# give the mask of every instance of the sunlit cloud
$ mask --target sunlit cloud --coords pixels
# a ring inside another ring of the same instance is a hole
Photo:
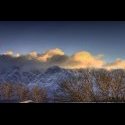
[[[112,69],[125,69],[125,60],[119,59],[120,58],[117,59],[113,62],[108,64],[107,62],[107,65],[104,67],[109,70]]]
[[[37,56],[38,55],[36,51],[33,51],[28,54],[28,55],[33,58],[36,58]]]
[[[64,55],[64,53],[61,49],[57,48],[49,50],[42,54],[37,57],[38,60],[40,61],[44,61],[45,62],[50,58],[51,58],[56,55]]]
[[[19,57],[18,58],[21,62],[25,62],[26,63],[22,65],[26,66],[24,67],[27,68],[29,64],[31,68],[32,67],[37,67],[39,69],[44,68],[48,68],[48,67],[56,65],[61,67],[64,68],[68,68],[72,69],[79,68],[104,68],[108,70],[115,69],[125,69],[125,60],[119,59],[117,59],[111,63],[106,62],[104,59],[104,55],[102,54],[94,55],[91,53],[87,51],[81,51],[77,52],[70,56],[66,55],[63,50],[62,50],[58,48],[54,48],[46,51],[45,52],[40,54],[35,51],[29,52],[28,54],[24,55],[18,54],[20,53],[15,53],[12,51],[8,51],[3,54],[6,55],[13,58],[13,57],[15,58]]]
[[[66,67],[71,68],[88,68],[86,67],[93,68],[93,67],[96,68],[101,68],[105,63],[102,58],[102,55],[100,58],[100,55],[95,56],[90,53],[86,51],[79,51],[81,52],[77,52],[71,56]]]

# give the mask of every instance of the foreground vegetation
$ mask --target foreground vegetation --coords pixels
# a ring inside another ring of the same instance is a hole
[[[4,83],[2,84],[0,84],[0,100],[10,100],[10,103],[13,99],[14,102],[20,102],[28,100],[32,100],[33,102],[40,103],[46,102],[46,94],[45,90],[37,86],[34,87],[29,89],[26,85],[20,84]]]
[[[108,71],[104,69],[86,69],[82,70],[78,70],[78,71],[75,76],[69,79],[67,79],[63,81],[59,84],[59,89],[55,94],[56,99],[54,100],[61,102],[125,102],[125,70],[120,69]]]
[[[108,71],[104,69],[80,69],[82,70],[73,71],[74,73],[75,74],[71,77],[59,82],[57,91],[54,92],[54,98],[53,102],[125,102],[125,70],[120,70],[120,69]],[[49,102],[49,100],[47,98],[47,94],[46,90],[37,86],[36,86],[32,88],[28,88],[26,85],[18,84],[6,83],[2,83],[4,84],[0,84],[0,100],[16,100],[19,102],[27,100],[31,100],[38,103]]]

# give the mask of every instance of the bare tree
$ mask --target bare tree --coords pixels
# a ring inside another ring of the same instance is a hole
[[[18,84],[15,86],[15,89],[16,95],[19,101],[25,101],[30,99],[30,92],[26,85]]]
[[[0,91],[1,99],[7,100],[11,100],[13,95],[13,85],[10,83],[4,83],[0,85]]]
[[[125,103],[125,71],[123,70],[114,70],[108,71],[104,69],[84,69],[86,70],[80,69],[82,70],[74,71],[78,73],[77,74],[70,78],[66,79],[63,81],[59,83],[59,89],[56,91],[55,96],[55,100],[61,102],[122,102],[124,101]]]
[[[40,86],[36,86],[34,87],[33,87],[31,91],[32,93],[31,92],[32,98],[32,100],[37,103],[41,103],[45,101],[46,99],[46,94],[45,90],[39,87]]]
[[[111,73],[111,76],[112,80],[110,84],[111,88],[111,95],[112,99],[111,97],[112,101],[118,102],[116,101],[121,101],[119,102],[124,101],[125,101],[125,71],[123,70],[119,70],[121,69],[117,70],[113,70]]]
[[[87,102],[96,101],[96,99],[93,88],[92,80],[91,75],[89,70],[85,70],[81,71],[80,69],[81,74],[78,74],[78,72],[77,72],[77,76],[75,76],[71,78],[65,80],[59,83],[59,88],[57,92],[56,90],[55,96],[55,100],[61,102]]]
[[[125,102],[125,70],[121,69],[114,70],[108,71],[104,69],[82,69],[78,70],[70,70],[70,71],[72,75],[61,81],[59,81],[57,90],[54,94],[54,102],[100,102]],[[0,99],[3,100],[13,100],[11,99],[17,100],[22,102],[23,101],[31,100],[37,103],[47,102],[47,94],[45,90],[39,86],[34,86],[32,89],[27,86],[28,85],[9,83],[4,83],[0,84]]]
[[[96,87],[97,91],[96,89],[96,94],[98,98],[98,102],[99,101],[109,100],[110,92],[110,87],[112,78],[110,76],[109,72],[107,70],[103,69],[97,69],[99,70],[95,70],[92,72],[92,76],[93,76],[95,81]]]

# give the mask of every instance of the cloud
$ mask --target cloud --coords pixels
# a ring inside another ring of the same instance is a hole
[[[69,59],[70,58],[66,55],[54,55],[54,56],[48,59],[47,62],[50,63],[62,64],[67,62]]]
[[[14,52],[13,54],[13,51],[8,51],[3,54],[6,55],[13,56]]]
[[[109,70],[112,69],[125,69],[125,60],[119,59],[119,58],[114,61],[115,62],[110,63],[106,63],[108,64],[104,67]]]
[[[36,51],[33,51],[28,54],[31,58],[37,58],[38,55]]]
[[[2,55],[12,56],[15,57],[19,57],[21,55],[18,53],[14,53],[14,52],[10,50],[6,52]]]
[[[62,52],[58,54],[56,53],[55,53],[48,57],[50,58],[46,59],[46,63],[48,63],[48,65],[56,65],[60,66],[64,68],[86,68],[88,67],[93,68],[91,67],[98,68],[102,68],[102,67],[105,63],[103,59],[103,55],[99,55],[95,56],[90,53],[91,52],[83,51],[77,52],[75,53],[71,56],[65,55],[63,51],[59,49],[58,53],[59,52]],[[48,56],[48,53],[44,54]],[[52,51],[48,51],[46,52],[50,52]],[[42,59],[41,61],[43,61]]]
[[[35,51],[33,51],[25,55],[20,55],[19,53],[15,53],[12,51],[7,51],[6,53],[2,54],[12,62],[7,61],[8,65],[9,63],[11,64],[18,65],[22,66],[22,69],[40,69],[40,71],[43,67],[44,69],[49,67],[52,66],[56,65],[65,68],[72,68],[70,69],[79,68],[104,68],[109,70],[112,69],[125,69],[125,60],[119,59],[117,59],[111,63],[109,63],[105,62],[104,57],[105,56],[101,54],[95,55],[92,54],[92,53],[85,51],[81,51],[77,52],[70,56],[66,55],[63,50],[62,50],[58,48],[54,48],[56,49],[51,49],[43,53],[39,54]],[[1,62],[2,64],[2,60],[0,60]],[[3,62],[4,64],[4,61]]]
[[[20,57],[20,55],[21,54],[17,53],[16,52],[15,57]]]
[[[64,55],[64,53],[61,49],[57,48],[49,50],[42,54],[37,57],[38,60],[41,61],[46,62],[48,59],[54,57],[52,56],[60,55],[60,56]]]
[[[41,54],[39,54],[35,51],[33,51],[29,53],[26,55],[21,55],[17,53],[15,56],[12,51],[8,51],[4,54],[7,55],[9,55],[13,57],[19,57],[20,62],[24,62],[26,63],[25,66],[25,67],[29,65],[26,65],[27,64],[29,64],[31,67],[33,63],[34,68],[35,66],[36,68],[35,64],[35,62],[37,66],[40,62],[40,67],[42,63],[42,67],[47,67],[55,65],[65,68],[85,68],[89,67],[100,68],[104,65],[104,62],[102,58],[102,55],[99,55],[95,56],[90,53],[91,52],[83,51],[77,52],[70,56],[66,55],[63,50],[62,50],[58,48],[54,48],[56,49],[51,49]],[[30,63],[29,62],[30,60]]]
[[[95,56],[90,53],[86,51],[79,51],[81,52],[77,52],[70,57],[68,62],[66,66],[65,64],[65,67],[72,68],[88,68],[86,67],[93,68],[91,67],[97,68],[101,68],[105,63],[103,59],[102,60],[102,55],[100,58],[100,55]]]

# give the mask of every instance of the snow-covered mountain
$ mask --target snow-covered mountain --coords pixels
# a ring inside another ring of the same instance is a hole
[[[71,77],[74,75],[77,75],[77,73],[74,73],[73,70],[64,69],[57,66],[52,66],[48,68],[47,66],[42,63],[41,63],[38,61],[31,59],[26,58],[28,57],[22,56],[19,58],[13,58],[10,56],[5,55],[1,55],[0,58],[0,83],[5,83],[20,84],[24,84],[28,86],[30,88],[35,87],[33,86],[38,86],[46,89],[48,97],[52,98],[53,97],[53,93],[58,89],[58,85],[61,81]]]
[[[29,71],[31,72],[20,71],[22,70],[18,67],[10,67],[12,68],[8,68],[7,70],[0,70],[0,83],[6,83],[4,82],[14,83],[18,83],[27,84],[31,82],[37,74],[38,73],[33,72]]]
[[[8,68],[4,67],[5,68],[1,67],[0,68],[0,83],[9,83],[16,84],[14,83],[18,84],[19,83],[24,84],[31,88],[32,88],[32,87],[37,85],[37,86],[45,88],[47,92],[48,96],[52,98],[53,92],[57,90],[58,86],[58,82],[59,83],[63,80],[72,76],[73,75],[72,71],[61,68],[57,66],[53,66],[49,68],[42,70],[41,69],[39,70],[36,69],[32,70],[22,70],[22,68],[18,66],[16,66],[10,65],[12,66],[8,66]]]
[[[52,96],[54,92],[58,89],[58,84],[63,80],[72,76],[74,74],[69,70],[63,69],[59,67],[55,66],[52,67],[48,68],[44,73],[38,74],[35,78],[34,76],[34,80],[29,83],[28,86],[31,87],[35,85],[37,85],[46,89],[48,96],[49,98],[50,96],[52,100]]]

